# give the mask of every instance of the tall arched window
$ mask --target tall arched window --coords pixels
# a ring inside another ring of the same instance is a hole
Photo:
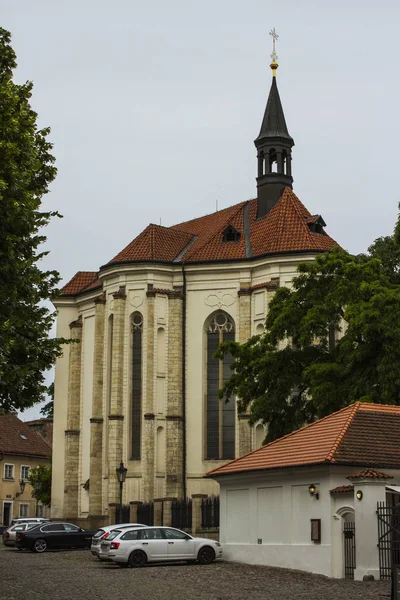
[[[206,329],[207,339],[207,366],[206,370],[207,376],[206,427],[206,459],[231,459],[235,457],[235,402],[233,397],[226,403],[224,399],[220,400],[217,392],[232,373],[230,366],[233,358],[227,354],[222,360],[213,357],[220,343],[227,341],[234,341],[235,335],[235,328],[234,323],[230,316],[222,311],[214,314]]]
[[[135,460],[140,460],[141,456],[141,430],[142,408],[142,346],[143,324],[143,318],[141,313],[136,312],[131,315],[131,368],[131,458]]]

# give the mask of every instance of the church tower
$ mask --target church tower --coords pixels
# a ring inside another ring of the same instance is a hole
[[[278,67],[277,56],[275,49],[275,42],[278,37],[274,28],[270,34],[273,39],[273,51],[271,55],[272,83],[262,123],[259,135],[254,142],[257,150],[258,169],[257,180],[257,218],[262,218],[268,213],[281,196],[286,186],[292,188],[293,179],[291,165],[291,150],[294,145],[294,141],[288,131],[276,81],[276,71]]]

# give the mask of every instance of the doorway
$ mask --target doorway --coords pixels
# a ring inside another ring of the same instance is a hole
[[[12,507],[12,502],[3,502],[3,510],[2,521],[4,525],[9,526],[11,522],[13,514]]]

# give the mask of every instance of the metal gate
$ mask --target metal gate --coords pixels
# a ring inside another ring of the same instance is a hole
[[[344,563],[345,579],[354,579],[354,571],[356,567],[356,552],[355,529],[355,522],[344,522],[344,528],[343,532],[344,538]]]
[[[137,514],[137,521],[142,524],[150,526],[154,526],[154,505],[153,501],[148,503],[142,503],[138,505]]]
[[[380,571],[380,579],[391,579],[392,573],[392,566],[396,564],[400,564],[400,504],[388,505],[380,501],[377,506],[378,532],[379,565]]]

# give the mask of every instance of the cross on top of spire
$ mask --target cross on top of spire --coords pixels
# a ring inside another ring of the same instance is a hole
[[[280,36],[276,33],[275,26],[269,33],[269,34],[272,38],[273,44],[273,50],[270,56],[274,64],[275,62],[276,64],[278,57],[276,53],[276,49],[275,47],[276,41],[279,37]]]

